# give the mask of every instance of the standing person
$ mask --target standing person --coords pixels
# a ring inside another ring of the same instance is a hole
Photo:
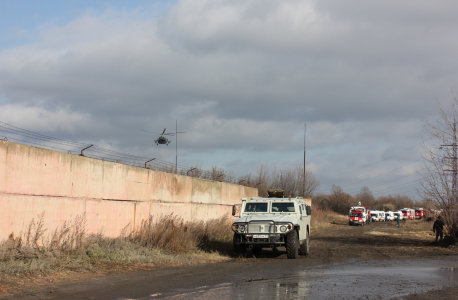
[[[443,240],[443,231],[445,224],[442,220],[442,217],[440,216],[439,215],[434,223],[433,228],[433,232],[437,233],[436,234],[436,241],[437,243],[438,239],[440,235],[440,240]]]
[[[401,218],[400,220],[400,215],[397,215],[397,222],[398,228],[400,228],[400,224]]]

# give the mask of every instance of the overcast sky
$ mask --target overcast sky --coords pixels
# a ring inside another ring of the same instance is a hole
[[[179,164],[191,166],[201,164],[206,167],[218,165],[239,175],[256,171],[263,163],[280,168],[303,164],[304,123],[307,123],[307,165],[321,182],[319,191],[328,193],[332,184],[340,184],[346,192],[354,194],[364,185],[369,186],[375,195],[405,193],[415,197],[412,174],[419,166],[422,139],[427,139],[421,128],[422,117],[433,118],[437,113],[437,101],[445,103],[458,89],[458,4],[456,0],[429,1],[423,0],[385,1],[339,0],[283,0],[83,1],[0,1],[0,121],[48,135],[101,146],[125,152],[175,162],[174,139],[170,146],[154,145],[155,137],[139,130],[174,131],[178,119],[178,131],[186,131],[178,140]]]

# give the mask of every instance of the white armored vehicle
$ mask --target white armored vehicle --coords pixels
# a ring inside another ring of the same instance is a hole
[[[247,251],[252,251],[253,254],[259,253],[263,248],[275,248],[278,246],[285,246],[288,259],[296,259],[300,255],[308,255],[309,251],[310,229],[311,207],[301,198],[283,198],[283,190],[269,190],[269,198],[242,198],[242,203],[240,211],[240,217],[231,225],[234,232],[233,245],[234,254],[238,254],[246,255]],[[233,216],[236,212],[236,206],[233,206]]]

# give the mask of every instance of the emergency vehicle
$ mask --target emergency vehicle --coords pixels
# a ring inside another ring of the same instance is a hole
[[[395,219],[394,212],[392,211],[387,211],[389,212],[385,212],[386,217],[387,215],[387,220],[390,221],[396,220]]]
[[[424,209],[422,208],[416,208],[415,211],[415,219],[422,219],[424,216]]]
[[[415,210],[409,208],[405,208],[401,210],[403,214],[404,218],[405,219],[409,219],[411,220],[415,218]]]
[[[359,225],[361,226],[368,225],[370,221],[369,215],[370,217],[370,208],[365,207],[361,205],[360,201],[357,206],[354,206],[349,209],[349,225]]]
[[[373,210],[372,210],[370,214],[371,218],[371,221],[374,222],[380,222],[382,218],[381,215],[381,211]]]
[[[403,219],[403,215],[402,211],[395,211],[394,213],[395,219],[396,221],[398,216],[399,216],[401,221]]]

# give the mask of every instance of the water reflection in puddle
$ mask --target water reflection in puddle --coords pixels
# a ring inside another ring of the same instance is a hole
[[[282,274],[270,274],[271,276],[260,276],[243,280],[241,273],[233,282],[224,283],[214,286],[202,286],[190,291],[183,291],[170,294],[158,295],[143,299],[157,299],[161,298],[174,299],[270,299],[274,300],[283,299],[390,299],[416,293],[423,293],[433,289],[456,285],[458,281],[458,268],[445,266],[445,262],[423,261],[407,264],[403,267],[392,263],[388,266],[371,266],[363,263],[361,268],[356,265],[347,265],[324,270],[313,269],[303,270],[287,270]]]

